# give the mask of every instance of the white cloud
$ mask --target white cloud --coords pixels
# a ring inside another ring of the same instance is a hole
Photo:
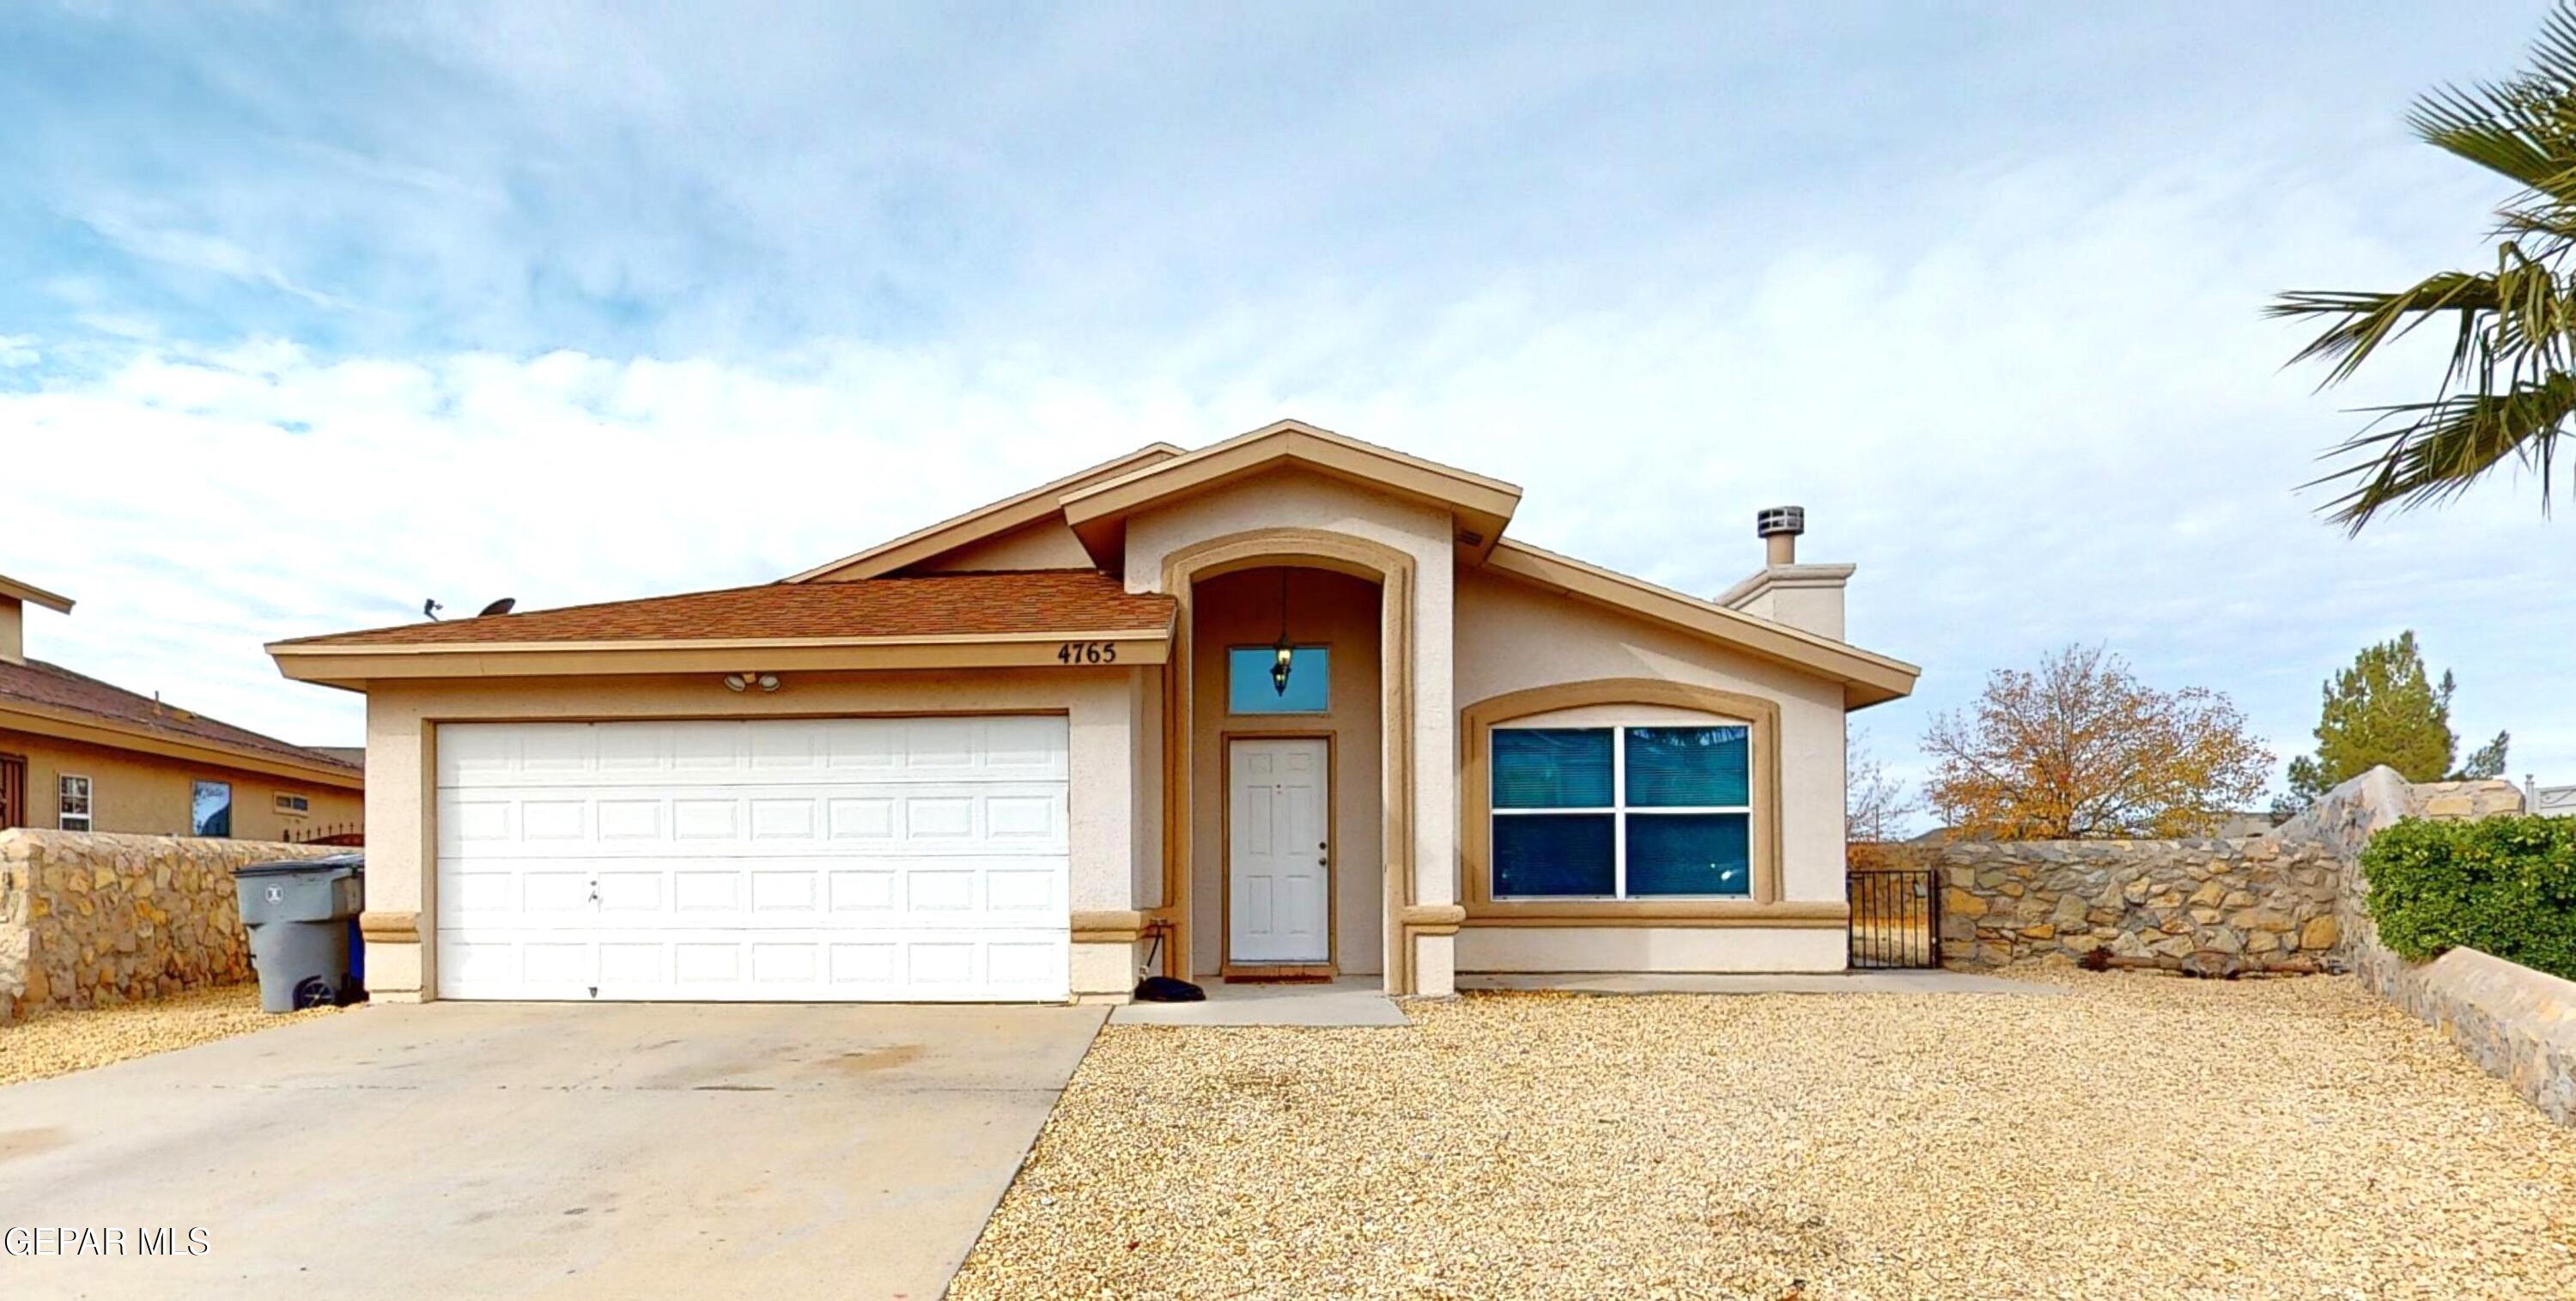
[[[1809,555],[1862,563],[1851,597],[1854,640],[1927,667],[1921,697],[1868,715],[1882,753],[1903,767],[1925,713],[1971,696],[1984,672],[2068,641],[2109,641],[2152,682],[2227,690],[2288,755],[2303,747],[2317,682],[2364,641],[2411,626],[2462,679],[2461,731],[2517,730],[2517,770],[2576,771],[2576,705],[2561,688],[2564,609],[2540,597],[2576,557],[2576,534],[2540,521],[2527,484],[2483,488],[2449,511],[2393,518],[2352,542],[2320,524],[2293,487],[2351,420],[2334,409],[2398,384],[2326,401],[2275,368],[2291,337],[2255,317],[2260,288],[2393,273],[2407,258],[2354,233],[2333,195],[2267,181],[2089,188],[2060,168],[2035,167],[1978,178],[1979,211],[1936,215],[1954,234],[1906,253],[1817,243],[1785,248],[1735,284],[1659,286],[1619,302],[1566,311],[1526,282],[1412,313],[1366,299],[1227,312],[1182,353],[1105,364],[1080,352],[824,342],[759,365],[579,355],[330,358],[275,340],[212,351],[138,345],[120,363],[0,399],[24,482],[101,486],[32,497],[1,569],[85,598],[78,617],[34,629],[40,653],[299,740],[353,741],[355,701],[276,680],[257,645],[280,636],[410,620],[426,596],[462,611],[504,594],[537,606],[768,580],[1154,438],[1194,445],[1289,413],[1528,485],[1517,534],[1694,591],[1714,591],[1753,565],[1752,512],[1783,501],[1810,507]],[[139,491],[108,490],[110,465],[144,473]]]
[[[2337,408],[2412,394],[2402,365],[2328,398],[2277,368],[2297,338],[2255,314],[2273,290],[2394,284],[2475,260],[2492,188],[2397,134],[2404,97],[2439,79],[2493,73],[2526,16],[2509,0],[2492,21],[2393,7],[2327,26],[2245,5],[1967,12],[1776,5],[1662,15],[1443,10],[1393,28],[1355,10],[1243,24],[1188,11],[1071,10],[1004,30],[829,4],[742,20],[628,6],[352,11],[302,22],[297,43],[248,38],[258,15],[113,15],[46,48],[66,58],[127,42],[132,96],[79,95],[76,71],[0,82],[23,211],[71,214],[105,241],[26,235],[31,309],[0,348],[0,451],[12,474],[0,569],[84,598],[76,618],[37,617],[38,652],[290,738],[354,741],[355,698],[277,681],[257,643],[514,595],[533,606],[769,579],[1156,437],[1193,445],[1288,413],[1528,484],[1521,535],[1695,591],[1714,591],[1753,563],[1752,511],[1791,500],[1811,508],[1810,555],[1856,560],[1855,638],[1927,667],[1921,697],[1864,716],[1900,767],[1926,713],[1969,697],[1984,672],[2068,641],[2109,641],[2152,682],[2228,690],[2286,755],[2304,747],[2318,681],[2362,643],[2410,626],[2461,679],[2461,732],[2517,731],[2516,771],[2576,773],[2560,584],[2576,535],[2538,519],[2528,479],[2344,540],[2293,489],[2355,421]]]

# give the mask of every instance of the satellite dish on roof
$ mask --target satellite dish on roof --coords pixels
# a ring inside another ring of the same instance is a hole
[[[509,614],[515,606],[515,598],[505,597],[492,602],[481,610],[476,617],[489,617]]]
[[[438,611],[444,608],[442,604],[433,599],[424,600],[422,611],[424,616],[435,622],[438,618]]]

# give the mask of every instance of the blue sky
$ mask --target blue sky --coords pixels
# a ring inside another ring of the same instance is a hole
[[[1906,771],[1928,714],[1970,699],[1986,671],[2070,641],[2107,641],[2153,683],[2227,691],[2286,758],[2307,746],[2319,681],[2361,644],[2411,626],[2460,680],[2459,731],[2515,730],[2515,771],[2576,780],[2566,584],[2576,533],[2542,519],[2527,477],[2345,540],[2296,489],[2360,403],[2412,396],[2425,372],[2397,367],[2329,397],[2281,366],[2297,335],[2256,315],[2278,289],[2382,287],[2476,259],[2497,186],[2405,137],[2404,106],[2431,84],[2510,72],[2545,6],[2508,4],[1415,6],[17,5],[0,21],[0,430],[16,527],[0,532],[0,570],[82,598],[75,617],[33,616],[32,652],[294,740],[356,742],[358,698],[278,680],[258,644],[512,594],[531,606],[766,580],[1157,437],[1195,446],[1287,414],[1526,484],[1521,536],[1694,591],[1715,592],[1755,564],[1754,509],[1805,503],[1812,557],[1854,560],[1853,639],[1926,666],[1919,697],[1859,716],[1880,755]]]

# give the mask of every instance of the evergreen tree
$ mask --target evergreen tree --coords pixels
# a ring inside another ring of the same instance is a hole
[[[2456,682],[2447,670],[2436,683],[2430,676],[2410,629],[2393,640],[2363,648],[2352,665],[2324,684],[2317,754],[2292,760],[2288,777],[2296,804],[2303,805],[2376,765],[2386,764],[2410,782],[2496,777],[2504,771],[2509,734],[2503,731],[2455,769],[2458,740],[2449,725],[2449,709]]]

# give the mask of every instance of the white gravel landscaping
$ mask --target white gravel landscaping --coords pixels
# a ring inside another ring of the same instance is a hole
[[[176,1049],[314,1017],[331,1015],[339,1009],[317,1009],[274,1015],[261,1012],[256,983],[214,987],[108,1008],[49,1012],[20,1023],[0,1024],[0,1086],[72,1072],[134,1057]]]
[[[2146,974],[2058,972],[2062,999],[1876,994],[1614,997],[1511,993],[1411,1006],[1414,1028],[1328,1030],[1110,1027],[1103,1032],[951,1290],[951,1297],[2282,1297],[2576,1296],[2576,1131],[2556,1126],[2470,1064],[2438,1034],[2335,977],[2210,983]]]

